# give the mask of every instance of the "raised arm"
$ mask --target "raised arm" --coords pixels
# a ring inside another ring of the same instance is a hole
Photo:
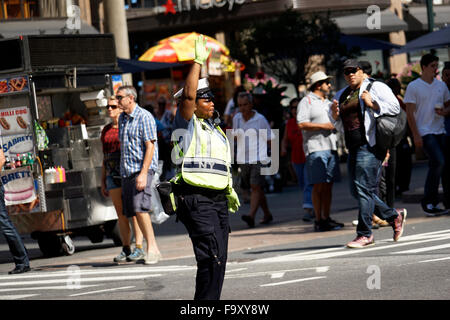
[[[211,51],[206,49],[206,44],[207,40],[201,34],[195,41],[195,59],[193,64],[188,74],[183,91],[182,96],[181,110],[180,111],[183,118],[188,121],[191,119],[196,109],[196,95],[199,77],[201,71],[201,67],[208,58]]]

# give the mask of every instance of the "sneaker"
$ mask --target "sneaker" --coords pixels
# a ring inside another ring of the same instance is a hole
[[[248,224],[249,228],[253,228],[255,225],[254,219],[253,219],[248,215],[242,215],[242,220],[246,222]]]
[[[449,210],[442,209],[437,206],[439,205],[435,206],[431,204],[428,204],[424,207],[425,215],[429,217],[434,217],[443,215],[448,214]]]
[[[381,219],[374,215],[373,216],[373,224],[377,224],[379,228],[380,227],[386,227],[391,225],[386,221]]]
[[[333,231],[341,229],[343,227],[339,227],[335,221],[336,225],[331,222],[327,220],[320,220],[319,222],[315,221],[314,222],[314,231],[316,232],[320,232]]]
[[[363,248],[374,245],[375,244],[373,235],[372,235],[369,237],[361,236],[357,236],[354,240],[348,243],[347,242],[347,247],[350,248]]]
[[[144,262],[147,265],[155,264],[159,262],[159,261],[162,257],[160,253],[156,253],[148,252]]]
[[[331,228],[333,230],[339,230],[343,228],[344,226],[344,224],[331,219],[332,218],[329,218],[326,220],[328,224]]]
[[[144,260],[145,258],[145,254],[143,250],[144,249],[136,248],[135,248],[133,252],[128,256],[127,255],[126,259],[128,262],[132,262],[132,261],[136,262],[140,260]]]
[[[125,252],[123,251],[121,251],[119,255],[116,256],[113,260],[113,261],[117,263],[122,262],[128,261],[127,260],[127,256]]]
[[[398,216],[392,223],[391,221],[391,225],[394,231],[393,240],[397,242],[402,235],[404,230],[404,227],[406,222],[407,210],[403,208],[404,209],[396,210],[398,212]]]

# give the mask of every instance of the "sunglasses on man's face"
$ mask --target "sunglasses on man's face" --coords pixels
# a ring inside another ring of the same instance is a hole
[[[117,100],[119,101],[128,96],[124,96],[116,95]]]
[[[353,73],[354,75],[359,69],[357,68],[348,68],[344,70],[344,75],[348,75],[347,76]]]
[[[109,109],[110,108],[114,110],[118,108],[118,106],[116,105],[107,105],[107,107],[105,108]]]

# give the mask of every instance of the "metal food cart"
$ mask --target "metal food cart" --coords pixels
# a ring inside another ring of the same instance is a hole
[[[102,129],[109,121],[105,111],[107,91],[112,89],[111,75],[121,73],[117,66],[113,36],[105,34],[91,35],[52,35],[24,36],[0,41],[0,131],[3,150],[9,161],[1,173],[2,184],[5,189],[5,202],[11,219],[21,234],[29,234],[37,241],[43,254],[49,256],[74,253],[75,248],[71,238],[81,235],[86,236],[94,243],[102,242],[105,235],[113,239],[115,245],[121,245],[118,229],[116,212],[110,199],[101,194],[101,171],[103,155],[100,137]]]

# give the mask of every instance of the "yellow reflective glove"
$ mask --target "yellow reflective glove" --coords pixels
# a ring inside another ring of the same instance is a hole
[[[228,210],[233,213],[237,211],[239,209],[240,205],[239,197],[233,188],[229,188],[232,190],[228,190],[228,194],[226,196],[228,200]]]
[[[212,49],[210,47],[209,51],[206,47],[207,39],[202,36],[204,35],[199,35],[197,39],[195,39],[195,57],[194,62],[198,63],[202,66],[208,58],[210,54]]]

